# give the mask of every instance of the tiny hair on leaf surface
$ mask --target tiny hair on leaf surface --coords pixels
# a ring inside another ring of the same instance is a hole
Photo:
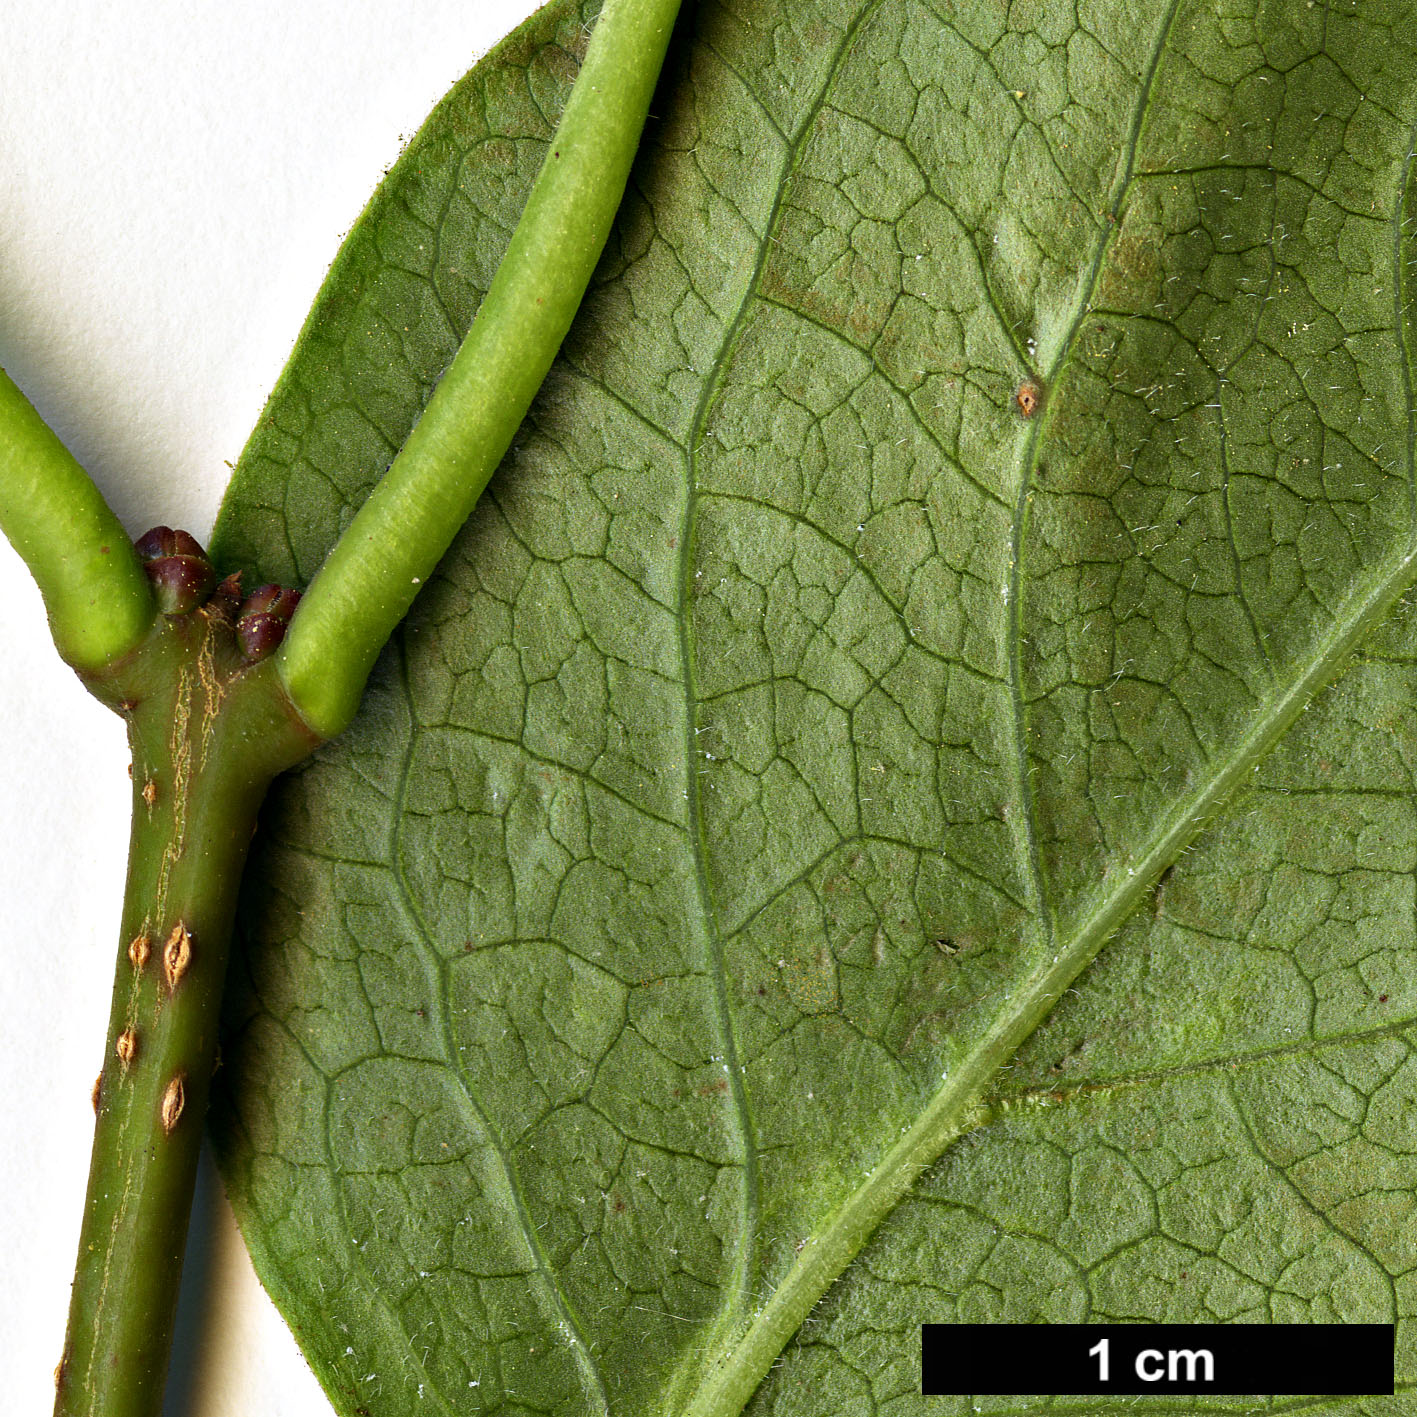
[[[920,1322],[1396,1322],[1398,1396],[1299,1403],[1346,1417],[1411,1409],[1413,1338],[1417,649],[1411,314],[1417,54],[1402,5],[1274,6],[1236,16],[1211,1],[1003,9],[891,0],[734,0],[685,13],[620,219],[579,320],[501,471],[380,663],[354,727],[285,782],[265,815],[244,912],[215,1126],[222,1169],[258,1269],[341,1413],[767,1414],[919,1410]],[[276,583],[302,584],[402,441],[478,304],[577,66],[591,9],[557,0],[502,45],[436,111],[353,232],[236,474],[213,549]],[[930,1399],[930,1413],[1015,1411],[1003,1399]],[[1256,1400],[1214,1397],[1185,1411],[1257,1411]],[[1041,1394],[1027,1410],[1078,1410]]]

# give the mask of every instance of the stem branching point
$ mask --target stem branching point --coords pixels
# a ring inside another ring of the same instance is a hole
[[[96,1133],[66,1347],[55,1373],[57,1417],[155,1417],[160,1408],[239,879],[259,807],[271,779],[349,724],[374,661],[463,522],[507,449],[570,326],[617,212],[680,0],[606,0],[579,76],[524,213],[471,331],[401,453],[339,541],[306,596],[265,585],[243,598],[238,574],[219,583],[203,548],[187,533],[157,526],[133,546],[92,482],[11,381],[0,372],[0,523],[41,586],[58,650],[97,696],[126,717],[133,756],[133,818],[127,883],[104,1068],[93,1088]]]
[[[95,1087],[97,1123],[66,1347],[59,1370],[56,1413],[66,1417],[153,1417],[160,1409],[207,1093],[216,1053],[218,1020],[240,872],[268,781],[317,746],[268,664],[253,664],[241,653],[231,616],[211,601],[184,613],[160,615],[144,641],[115,668],[86,677],[92,690],[124,713],[135,767],[129,867],[104,1068]]]

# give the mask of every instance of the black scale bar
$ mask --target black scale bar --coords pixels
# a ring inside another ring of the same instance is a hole
[[[927,1395],[1172,1395],[1215,1394],[1251,1396],[1391,1395],[1394,1391],[1394,1326],[1390,1324],[1235,1325],[965,1325],[927,1324],[922,1326],[922,1392]]]

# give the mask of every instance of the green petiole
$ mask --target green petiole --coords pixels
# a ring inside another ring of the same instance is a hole
[[[150,588],[127,534],[87,474],[4,372],[0,369],[0,526],[26,563],[43,595],[55,644],[62,658],[81,673],[98,670],[132,652],[150,630],[156,610]]]
[[[278,673],[309,724],[325,737],[339,733],[354,716],[372,664],[479,497],[512,439],[562,343],[601,253],[622,195],[678,7],[678,0],[610,0],[599,19],[575,86],[524,212],[473,326],[404,447],[326,560],[296,614],[277,660]]]

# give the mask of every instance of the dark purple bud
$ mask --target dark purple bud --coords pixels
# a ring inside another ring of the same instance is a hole
[[[146,561],[166,556],[181,555],[205,557],[206,553],[198,541],[187,532],[159,525],[152,528],[136,540],[135,547],[140,557]]]
[[[165,526],[156,526],[147,531],[134,542],[135,549],[142,560],[149,561],[162,555],[169,554],[174,534],[173,530]]]
[[[164,614],[180,614],[189,611],[204,600],[216,581],[215,572],[203,548],[189,533],[159,525],[151,529],[135,542],[135,548],[144,562],[144,568],[153,586],[158,608]]]
[[[208,615],[229,625],[234,625],[242,603],[241,585],[242,573],[238,571],[229,575],[217,584],[208,600],[206,609]]]
[[[239,644],[246,658],[255,661],[266,657],[281,643],[292,615],[301,598],[299,591],[274,585],[264,585],[255,589],[244,601],[236,626]]]

